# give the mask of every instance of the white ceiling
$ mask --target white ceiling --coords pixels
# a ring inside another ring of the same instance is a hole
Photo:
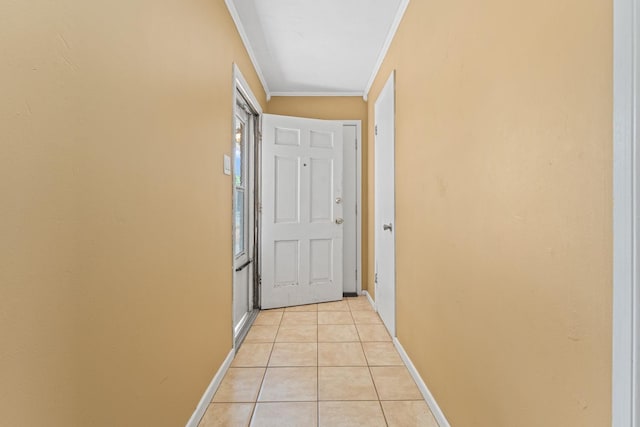
[[[228,6],[269,97],[287,95],[366,95],[409,0],[226,0]]]

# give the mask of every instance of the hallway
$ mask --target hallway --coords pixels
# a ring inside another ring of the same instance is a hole
[[[403,363],[378,315],[372,308],[365,295],[336,302],[262,311],[253,325],[199,425],[201,427],[226,426],[367,426],[415,426],[438,427],[421,394]]]

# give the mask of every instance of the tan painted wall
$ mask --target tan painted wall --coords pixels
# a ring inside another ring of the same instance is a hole
[[[222,155],[231,149],[232,61],[237,62],[264,106],[264,94],[222,0],[119,0],[107,2],[64,0],[55,2],[39,1],[0,3],[0,94],[0,154],[0,365],[0,424],[10,426],[183,426],[231,347],[231,248],[230,179],[222,173]]]
[[[413,0],[369,96],[369,142],[372,151],[375,100],[392,69],[397,69],[396,175],[397,220],[397,331],[401,341],[453,426],[486,427],[600,427],[610,424],[612,221],[612,1],[545,0],[537,2]]]
[[[271,114],[286,115],[298,117],[306,117],[327,120],[362,120],[362,173],[363,177],[367,176],[368,137],[367,133],[368,121],[367,103],[360,97],[272,97],[267,106],[267,112]],[[368,248],[368,226],[367,199],[368,193],[367,180],[363,179],[361,189],[363,210],[362,217],[362,229],[366,232],[362,233],[362,248]],[[362,260],[362,288],[367,290],[368,278],[368,251],[363,249]]]

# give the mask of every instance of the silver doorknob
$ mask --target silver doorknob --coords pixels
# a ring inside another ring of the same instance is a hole
[[[392,229],[392,224],[390,223],[388,224],[383,224],[383,231],[387,231],[387,230],[391,232],[392,232],[393,228]]]
[[[343,218],[336,218],[335,221],[336,225],[337,223],[338,225],[343,223],[344,222]]]

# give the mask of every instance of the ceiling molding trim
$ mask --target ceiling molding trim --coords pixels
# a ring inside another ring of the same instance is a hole
[[[257,60],[252,47],[249,41],[249,39],[245,31],[239,15],[232,0],[225,0],[225,3],[230,14],[234,22],[238,32],[256,72],[265,92],[267,101],[269,101],[271,97],[271,93],[268,86],[260,66]]]
[[[368,83],[365,89],[363,96],[364,100],[367,101],[369,92],[372,86],[386,56],[397,31],[408,6],[410,0],[403,0],[399,6],[384,44],[381,50]]]
[[[270,96],[291,97],[362,97],[364,92],[300,92],[294,92],[272,92]]]

